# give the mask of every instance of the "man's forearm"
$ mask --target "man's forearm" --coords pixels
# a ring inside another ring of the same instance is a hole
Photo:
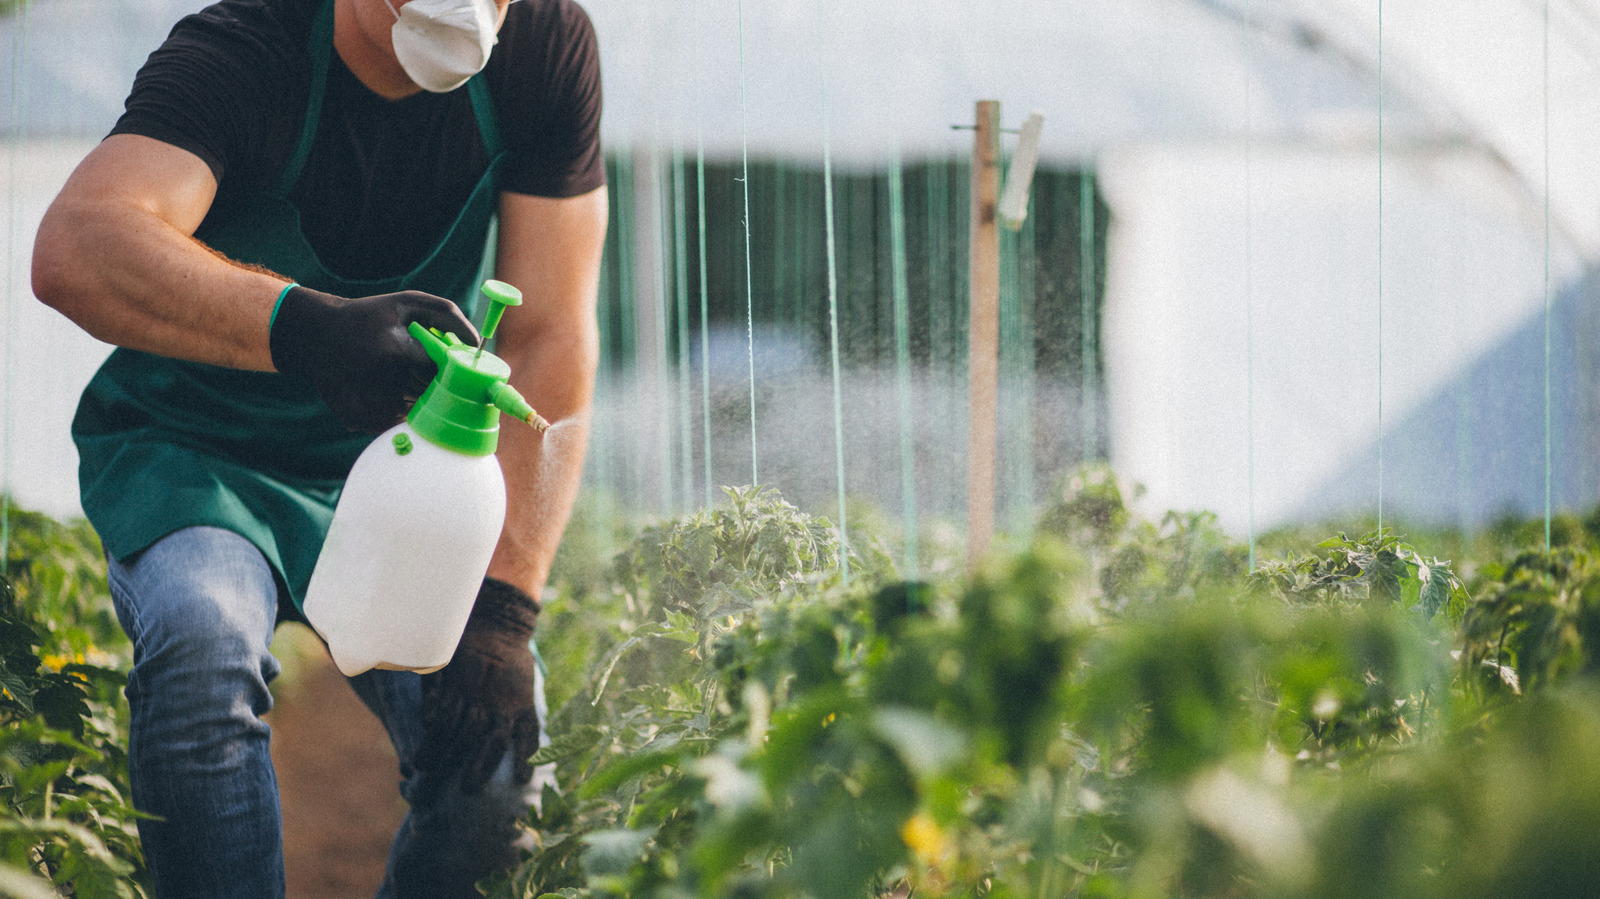
[[[488,573],[536,596],[542,588],[579,488],[599,351],[596,311],[598,276],[608,213],[607,191],[603,187],[576,197],[557,199],[511,194],[501,195],[500,239],[496,261],[497,275],[524,292],[524,304],[506,313],[496,337],[496,351],[512,368],[512,383],[553,426],[543,434],[511,422],[501,426],[499,455],[508,488],[507,520]]]
[[[545,581],[579,489],[590,419],[590,401],[596,351],[591,339],[581,334],[542,334],[538,344],[506,360],[513,367],[513,384],[552,425],[544,434],[517,422],[502,421],[498,456],[507,482],[507,520],[488,573],[537,596]]]

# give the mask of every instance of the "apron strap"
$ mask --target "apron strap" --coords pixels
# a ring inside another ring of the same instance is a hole
[[[327,0],[320,7],[313,20],[308,48],[311,64],[310,79],[306,112],[303,121],[301,134],[295,149],[280,175],[274,192],[287,196],[298,180],[302,168],[311,150],[319,123],[333,42],[334,0]]]
[[[487,157],[491,162],[499,155],[502,149],[500,133],[496,113],[484,73],[480,71],[469,80],[468,87],[481,139],[485,148]]]
[[[327,0],[319,8],[313,20],[308,45],[311,67],[307,106],[299,139],[274,188],[275,193],[286,196],[291,192],[311,151],[319,125],[331,55],[333,51],[334,0]],[[489,159],[493,161],[503,149],[493,102],[483,73],[479,71],[467,84],[480,136]]]

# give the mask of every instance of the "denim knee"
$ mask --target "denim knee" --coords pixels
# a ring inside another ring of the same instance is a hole
[[[261,717],[272,705],[267,685],[279,669],[269,650],[276,615],[277,581],[258,549],[238,535],[212,527],[177,531],[129,559],[109,559],[109,581],[118,616],[134,645],[134,663],[126,689],[131,713],[129,765],[134,805],[153,816],[138,823],[158,895],[183,899],[283,899],[284,887],[280,814],[269,746],[270,730]]]
[[[276,617],[277,587],[270,568],[252,544],[232,532],[196,527],[170,535],[126,563],[113,559],[109,567],[110,585],[118,616],[134,645],[134,662],[126,692],[136,717],[144,718],[144,738],[190,745],[198,738],[215,738],[222,731],[266,732],[258,717],[272,707],[268,684],[281,669],[269,650]]]

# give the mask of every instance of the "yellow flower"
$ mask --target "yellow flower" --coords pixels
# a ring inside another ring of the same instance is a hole
[[[85,664],[86,659],[84,653],[76,652],[69,656],[61,654],[48,653],[41,657],[41,662],[44,667],[53,672],[60,672],[67,664]],[[81,679],[82,675],[76,675]]]
[[[905,822],[901,829],[901,838],[924,865],[937,866],[950,856],[951,848],[949,839],[936,822],[925,812],[919,811]]]

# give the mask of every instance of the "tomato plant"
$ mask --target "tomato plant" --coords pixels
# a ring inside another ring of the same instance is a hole
[[[1561,782],[1576,792],[1595,766],[1583,701],[1594,654],[1587,628],[1588,569],[1572,561],[1555,589],[1534,562],[1479,562],[1472,588],[1453,566],[1386,531],[1313,543],[1245,569],[1246,553],[1202,513],[1175,513],[1144,523],[1122,503],[1127,491],[1098,469],[1073,478],[1042,513],[1037,540],[965,577],[902,583],[879,554],[862,554],[847,585],[829,528],[764,491],[734,491],[728,505],[647,529],[616,559],[612,589],[584,593],[585,621],[601,622],[576,695],[557,714],[556,741],[542,759],[559,763],[565,793],[550,792],[530,824],[545,845],[489,893],[501,897],[1160,897],[1488,895],[1519,878],[1592,891],[1600,877],[1556,866],[1558,852],[1526,849],[1515,865],[1485,840],[1533,840],[1534,816],[1497,827],[1480,794],[1521,810],[1545,803],[1560,820],[1585,821],[1588,800],[1529,783],[1536,762],[1575,772]],[[1550,698],[1512,706],[1468,683],[1488,661],[1498,678],[1531,677]],[[1546,746],[1531,725],[1565,735]],[[1559,846],[1588,852],[1577,835]]]
[[[98,541],[86,523],[62,525],[37,514],[11,509],[8,551],[0,581],[0,823],[0,892],[23,897],[69,895],[91,899],[148,896],[148,883],[135,830],[136,814],[128,797],[126,748],[127,710],[122,691],[131,651],[112,614]]]

